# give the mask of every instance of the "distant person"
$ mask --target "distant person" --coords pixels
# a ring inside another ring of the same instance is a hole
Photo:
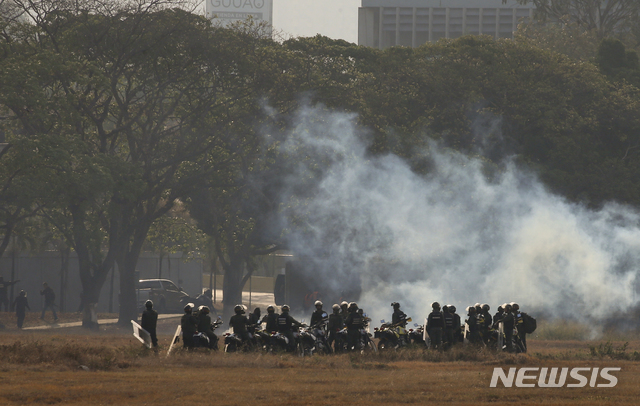
[[[266,323],[265,329],[267,333],[271,333],[277,331],[277,319],[279,314],[275,312],[275,308],[272,304],[267,307],[267,315],[262,318],[262,323]]]
[[[184,307],[184,314],[181,319],[181,326],[183,338],[183,348],[190,349],[194,347],[194,342],[193,337],[197,332],[198,319],[192,314],[192,308],[189,304]]]
[[[298,328],[302,326],[302,324],[296,320],[289,314],[290,307],[286,304],[281,307],[281,312],[277,319],[277,330],[282,334],[287,337],[288,341],[288,351],[294,351],[297,345],[296,338],[294,334],[294,329],[297,331]]]
[[[54,317],[54,321],[57,321],[58,319],[55,308],[55,294],[52,288],[45,282],[43,284],[43,288],[40,292],[41,295],[44,296],[44,305],[42,310],[41,319],[44,320],[46,310],[49,308],[52,312]]]
[[[158,314],[153,308],[153,303],[150,299],[145,302],[145,309],[142,314],[141,319],[141,327],[148,332],[151,338],[152,344],[154,348],[158,346],[157,333],[157,326]]]
[[[261,309],[257,306],[252,313],[248,315],[248,322],[247,329],[250,334],[255,334],[256,330],[259,330],[259,326],[261,323]]]
[[[26,314],[26,309],[31,310],[28,303],[27,296],[26,292],[22,289],[19,294],[15,299],[12,305],[15,309],[17,318],[17,328],[22,329],[23,324]]]
[[[340,343],[338,339],[338,332],[344,328],[344,320],[340,314],[341,306],[335,303],[332,307],[333,313],[328,317],[327,334],[328,335],[327,340],[328,345],[331,349],[333,343],[334,348],[334,352],[341,352],[344,346],[344,343]]]
[[[323,309],[323,303],[319,300],[317,300],[314,304],[316,310],[312,313],[310,321],[310,326],[315,326],[323,321],[328,317],[326,313]]]
[[[442,349],[442,345],[443,335],[445,328],[445,320],[441,308],[440,304],[437,302],[432,302],[432,312],[428,315],[427,322],[425,327],[430,338],[431,342],[430,349]]]
[[[0,309],[1,311],[4,306],[4,311],[10,311],[9,304],[9,299],[7,291],[7,288],[19,282],[19,280],[17,281],[5,282],[3,277],[1,275],[0,277]]]

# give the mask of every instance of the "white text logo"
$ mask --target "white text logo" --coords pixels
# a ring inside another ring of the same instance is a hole
[[[497,387],[498,381],[501,381],[504,387],[513,387],[515,382],[515,387],[539,387],[544,388],[567,387],[584,387],[588,384],[592,387],[604,388],[617,386],[618,379],[609,373],[616,371],[620,371],[621,368],[591,368],[587,367],[565,368],[548,368],[527,367],[523,368],[510,368],[507,374],[502,368],[494,368],[493,375],[491,380],[490,387]]]

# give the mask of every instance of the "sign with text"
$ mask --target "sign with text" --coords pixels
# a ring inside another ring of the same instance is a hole
[[[216,19],[226,25],[233,22],[245,20],[251,18],[258,23],[264,21],[270,25],[272,24],[273,0],[206,0],[206,6],[205,8],[206,14],[209,18]]]

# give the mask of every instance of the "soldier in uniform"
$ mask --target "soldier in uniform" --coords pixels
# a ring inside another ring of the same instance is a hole
[[[310,326],[315,326],[320,323],[327,318],[327,314],[323,309],[323,304],[320,300],[316,300],[314,304],[316,309],[312,314],[310,322]]]
[[[234,310],[235,314],[231,318],[229,324],[233,329],[233,333],[237,335],[245,344],[250,341],[250,337],[247,328],[249,321],[245,315],[245,311],[243,305],[235,305]]]
[[[255,332],[258,328],[259,324],[261,324],[261,309],[258,307],[256,307],[253,312],[249,314],[248,321],[248,325],[247,327],[248,331],[251,335],[255,334]]]
[[[218,338],[215,334],[213,330],[212,323],[210,315],[210,310],[208,306],[200,306],[198,314],[198,325],[197,327],[198,331],[204,334],[208,337],[209,341],[209,348],[216,350],[218,349]]]
[[[327,329],[327,342],[329,347],[335,346],[334,352],[341,352],[344,348],[340,348],[342,343],[337,340],[337,332],[344,328],[344,321],[340,313],[341,308],[337,303],[332,306],[333,313],[329,315]]]
[[[512,311],[513,314],[515,327],[518,333],[518,336],[522,344],[522,348],[523,352],[527,352],[526,338],[526,334],[524,324],[524,318],[522,313],[519,309],[519,305],[516,303],[511,303]]]
[[[401,327],[405,327],[407,323],[407,321],[406,323],[407,318],[406,314],[402,311],[400,309],[400,304],[397,302],[392,302],[391,305],[393,309],[392,320],[392,324]]]
[[[267,308],[267,315],[263,317],[262,322],[262,323],[266,323],[265,329],[269,334],[273,332],[277,331],[277,321],[278,315],[279,314],[275,313],[275,309],[274,306],[270,305]]]
[[[457,344],[459,342],[463,342],[464,337],[463,336],[462,329],[461,316],[456,313],[457,309],[454,305],[449,305],[448,311],[449,309],[450,314],[452,314],[454,319],[453,323],[454,329],[454,344]]]
[[[444,332],[444,349],[450,348],[456,343],[455,336],[455,318],[451,311],[451,305],[444,305],[443,308]]]
[[[503,306],[504,312],[504,316],[502,317],[503,327],[505,338],[506,349],[509,353],[513,351],[513,334],[515,323],[514,317],[512,313],[512,309],[510,304],[504,304]]]
[[[345,322],[347,328],[347,332],[348,350],[359,350],[360,331],[363,327],[363,317],[358,311],[358,305],[354,302],[349,303],[349,314]]]
[[[442,349],[442,341],[443,333],[445,326],[444,317],[441,311],[440,303],[436,302],[432,302],[432,311],[429,315],[427,319],[427,324],[426,326],[427,332],[431,340],[431,349]]]
[[[466,321],[465,321],[468,326],[468,334],[467,338],[471,344],[479,344],[482,342],[481,340],[475,306],[471,306],[467,308],[468,312],[468,317]]]
[[[188,303],[184,308],[184,314],[181,319],[181,325],[183,340],[183,347],[189,349],[193,348],[194,344],[193,337],[197,330],[198,321],[196,317],[192,314],[192,306]]]
[[[158,314],[153,308],[153,303],[150,299],[145,302],[145,309],[142,314],[141,319],[141,327],[149,333],[152,343],[152,345],[154,348],[158,346],[157,333],[156,333]]]
[[[288,305],[284,304],[281,308],[281,314],[277,318],[277,331],[284,335],[288,338],[288,351],[294,351],[297,344],[293,329],[295,328],[296,330],[303,325],[303,324],[294,319],[289,313],[290,309]]]
[[[349,304],[349,303],[345,301],[344,301],[340,303],[341,310],[340,314],[343,319],[343,322],[346,322],[346,320],[349,314],[349,308],[348,310]]]

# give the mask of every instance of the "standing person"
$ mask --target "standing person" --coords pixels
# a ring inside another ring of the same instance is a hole
[[[432,302],[432,312],[428,315],[426,328],[429,336],[431,340],[431,349],[442,349],[442,344],[443,332],[445,327],[445,323],[443,313],[442,315],[440,304],[437,302]]]
[[[454,344],[464,341],[464,336],[462,330],[461,316],[457,314],[457,310],[454,305],[450,305],[448,309],[453,316],[454,320],[453,319],[454,337]]]
[[[195,333],[196,335],[198,321],[196,317],[192,314],[192,306],[189,304],[184,307],[184,314],[181,319],[181,326],[183,338],[183,348],[191,349],[194,345],[193,337]]]
[[[454,316],[451,312],[451,305],[444,305],[443,308],[443,318],[445,327],[444,328],[444,349],[447,349],[451,347],[455,344],[455,337],[454,339],[455,333],[454,326],[455,320]]]
[[[522,348],[523,352],[527,353],[526,334],[524,323],[524,318],[523,314],[519,309],[519,305],[516,303],[511,303],[514,320],[515,327],[518,333],[518,337],[519,337],[522,344]]]
[[[509,353],[513,351],[513,335],[515,324],[515,320],[512,311],[511,304],[503,304],[504,315],[501,320],[503,324],[504,336],[505,341],[506,345],[506,349]]]
[[[151,338],[152,344],[154,348],[158,346],[157,336],[156,332],[157,324],[158,314],[153,308],[153,303],[150,299],[145,302],[145,309],[142,314],[141,319],[141,327],[148,332]]]
[[[0,278],[0,311],[4,305],[5,312],[6,311],[10,311],[9,304],[10,306],[9,299],[7,292],[7,288],[19,282],[19,280],[15,281],[7,282],[6,283],[1,275]]]
[[[345,322],[347,328],[347,332],[348,350],[352,350],[355,351],[360,350],[359,346],[360,336],[360,331],[363,327],[363,317],[358,311],[358,305],[354,302],[349,303],[349,314]]]
[[[478,322],[475,306],[471,306],[467,308],[468,313],[468,317],[466,321],[465,321],[468,326],[468,336],[466,337],[469,342],[473,344],[481,344],[482,342],[480,335],[479,327]]]
[[[13,307],[14,307],[16,311],[17,321],[17,328],[22,329],[23,324],[26,314],[26,309],[31,310],[28,303],[27,296],[26,292],[22,289],[19,294],[16,298],[13,303]]]
[[[41,319],[44,320],[45,313],[48,308],[52,311],[54,317],[54,321],[57,321],[58,319],[55,308],[55,294],[52,288],[45,282],[43,284],[43,288],[40,292],[41,295],[44,296],[44,305],[42,310]]]
[[[347,316],[348,318],[349,313],[348,306],[349,308],[349,303],[345,301],[342,301],[340,305],[341,310],[340,313],[341,317],[343,318],[343,322],[346,322]]]
[[[332,306],[333,313],[328,317],[327,334],[327,345],[331,348],[333,343],[334,348],[334,352],[340,352],[343,350],[344,344],[337,340],[337,332],[344,328],[344,321],[340,313],[341,308],[337,303]]]
[[[315,326],[320,323],[327,318],[327,314],[326,313],[323,309],[323,304],[320,300],[316,300],[314,304],[316,310],[312,313],[310,322],[310,326]]]

